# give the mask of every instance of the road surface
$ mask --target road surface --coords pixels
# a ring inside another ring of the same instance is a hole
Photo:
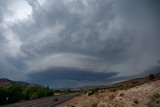
[[[23,102],[19,103],[11,104],[3,106],[1,107],[54,107],[59,104],[63,103],[63,102],[72,98],[76,96],[80,95],[80,93],[72,93],[70,94],[62,95],[49,97],[38,99],[30,101]]]

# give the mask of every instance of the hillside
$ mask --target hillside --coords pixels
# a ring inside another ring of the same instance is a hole
[[[26,82],[14,81],[4,78],[1,78],[0,81],[0,106],[3,105],[10,104],[18,102],[31,100],[38,99],[43,97],[47,97],[52,96],[54,95],[54,91],[46,87],[41,86],[36,84],[31,84]]]
[[[134,79],[118,83],[108,86],[104,88],[99,88],[93,89],[84,93],[81,95],[72,99],[72,100],[66,102],[58,106],[59,107],[82,107],[160,107],[160,73],[156,73],[158,74],[152,74],[148,76],[141,78]]]
[[[69,99],[76,95],[80,95],[79,94],[75,92],[77,91],[72,91],[68,89],[66,90],[59,90],[49,89],[49,87],[46,87],[35,84],[31,84],[26,82],[14,81],[4,78],[1,78],[0,81],[0,106],[10,104],[23,102],[31,100],[40,99],[35,101],[41,101],[36,103],[38,104],[43,102],[45,101],[40,100],[41,98],[54,96],[58,95],[62,95],[66,94],[73,93],[73,94],[74,95],[70,94],[72,96],[67,96],[66,98],[62,98],[63,100],[61,101],[68,99]],[[53,99],[46,99],[52,102],[49,103],[53,103]],[[36,104],[31,101],[30,103],[34,105]],[[21,107],[21,105],[17,105],[19,106]],[[18,106],[13,106],[16,107]]]
[[[6,78],[0,78],[0,87],[4,87],[13,86],[18,86],[31,87],[40,87],[40,85],[27,83],[27,82],[13,81]]]

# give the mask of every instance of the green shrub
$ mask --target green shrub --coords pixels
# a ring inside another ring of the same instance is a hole
[[[72,91],[69,89],[65,90],[63,90],[62,93],[67,94],[71,93]]]
[[[21,100],[23,99],[21,99],[22,97],[22,93],[21,95],[22,91],[22,88],[18,86],[12,86],[7,89],[8,97],[8,103],[12,103],[17,102]]]
[[[17,102],[23,99],[22,94],[22,88],[18,86],[12,86],[5,88],[1,88],[0,91],[0,105],[2,105],[12,103]]]
[[[5,103],[6,102],[7,102],[8,93],[7,92],[5,89],[0,88],[0,105],[4,105]]]
[[[11,87],[1,88],[0,89],[0,105],[8,104],[18,102],[24,100],[30,100],[37,99],[43,97],[52,96],[54,91],[49,89],[50,88],[36,87],[27,87],[13,86],[9,86]],[[67,92],[70,92],[68,89]]]
[[[38,94],[39,93],[35,92],[30,96],[30,100],[36,99],[40,98],[38,96]]]
[[[160,93],[157,92],[153,94],[153,95],[149,97],[151,102],[154,102],[156,99],[160,98]]]
[[[24,89],[22,93],[24,97],[25,100],[31,100],[32,96],[36,91],[37,93],[38,88],[34,87],[30,87],[25,89]]]

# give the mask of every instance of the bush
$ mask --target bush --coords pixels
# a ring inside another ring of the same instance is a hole
[[[63,90],[62,93],[67,94],[71,93],[72,91],[69,89],[65,90]]]
[[[2,88],[0,90],[0,105],[2,105],[12,103],[17,102],[23,99],[21,92],[22,94],[22,88],[18,86],[10,86],[12,87]]]
[[[1,88],[0,91],[0,105],[4,105],[6,103],[4,102],[8,102],[7,101],[8,94],[6,90]]]
[[[36,91],[37,93],[38,88],[34,87],[30,87],[25,89],[24,89],[22,93],[24,97],[25,100],[31,100],[32,96]],[[38,96],[38,98],[39,98],[39,97]]]
[[[149,77],[150,80],[153,80],[157,78],[153,75],[155,74],[150,74]]]
[[[22,97],[22,93],[21,95],[22,91],[22,88],[18,86],[12,86],[7,89],[9,90],[7,90],[9,95],[8,98],[9,103],[17,102],[21,100],[23,99],[21,99]]]
[[[88,92],[88,96],[92,95],[98,92],[99,88],[94,88],[96,89],[93,89]]]
[[[24,95],[26,100],[30,100],[43,97],[52,96],[53,94],[52,90],[50,90],[46,88],[41,88],[33,87],[29,87],[31,88],[27,88],[23,91],[23,95]],[[33,98],[33,96],[34,96],[34,97]]]
[[[124,93],[120,93],[119,96],[123,97],[124,95]]]
[[[38,94],[39,93],[35,92],[30,96],[30,100],[37,99],[39,98]]]
[[[134,101],[133,102],[136,104],[140,103],[139,102],[137,98],[136,98],[132,100]]]
[[[24,100],[30,100],[37,99],[43,97],[51,96],[53,95],[53,91],[48,89],[49,88],[35,87],[31,87],[25,88],[27,87],[13,86],[9,86],[11,87],[4,88],[0,88],[0,105],[8,104],[13,103]]]
[[[160,98],[160,93],[157,92],[153,94],[153,95],[149,97],[151,102],[154,102],[156,99]]]
[[[89,96],[94,94],[93,91],[89,91],[88,93],[88,97]]]

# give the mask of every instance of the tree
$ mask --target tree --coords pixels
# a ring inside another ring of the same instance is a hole
[[[150,74],[149,77],[150,80],[153,80],[157,78],[153,75],[155,74]]]
[[[21,100],[22,96],[22,88],[18,86],[12,86],[7,89],[8,93],[7,91],[8,95],[8,99],[9,103],[17,102]]]
[[[47,84],[47,88],[49,91],[49,86]]]
[[[6,104],[7,100],[7,91],[4,89],[0,88],[0,105],[2,105]]]

